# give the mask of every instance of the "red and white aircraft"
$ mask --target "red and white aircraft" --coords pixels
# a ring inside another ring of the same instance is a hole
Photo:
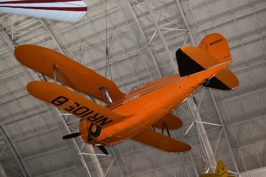
[[[87,11],[87,5],[81,0],[0,0],[0,12],[8,13],[13,14],[28,16],[32,17],[49,19],[62,21],[69,22],[76,22],[83,18]]]

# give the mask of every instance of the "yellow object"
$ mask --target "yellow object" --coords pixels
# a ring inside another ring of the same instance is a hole
[[[228,176],[228,172],[226,166],[225,166],[223,161],[221,160],[220,159],[217,163],[215,173],[211,173],[205,174],[200,175],[200,177],[236,177],[234,176]]]

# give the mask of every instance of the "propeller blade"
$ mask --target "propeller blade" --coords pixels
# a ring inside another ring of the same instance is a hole
[[[62,138],[65,139],[76,138],[74,137],[80,136],[80,132],[76,132],[78,133],[74,133],[63,136]]]
[[[105,154],[108,155],[108,153],[105,147],[101,145],[100,146],[96,146]]]

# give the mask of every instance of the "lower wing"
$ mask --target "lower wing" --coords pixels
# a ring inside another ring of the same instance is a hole
[[[170,130],[175,130],[180,128],[183,124],[181,119],[174,115],[170,113],[170,114],[167,115],[159,121],[153,125],[155,128],[162,129],[165,127],[163,126],[168,126],[166,127]]]
[[[112,124],[114,122],[124,117],[119,115],[112,111],[104,107],[99,105],[88,99],[60,85],[48,82],[42,81],[33,81],[27,84],[27,89],[30,94],[39,99],[58,108],[71,114],[82,119],[86,119],[92,123],[101,127]]]
[[[130,138],[131,139],[139,142],[153,147],[170,153],[177,153],[189,151],[192,148],[187,144],[185,143],[175,139],[171,138],[160,133],[154,131],[150,129],[148,129]]]

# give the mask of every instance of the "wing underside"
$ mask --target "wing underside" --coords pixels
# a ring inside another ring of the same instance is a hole
[[[152,126],[154,126],[154,127],[159,129],[163,129],[165,125],[166,125],[169,130],[175,130],[180,128],[183,124],[181,119],[176,116],[172,114],[169,114],[167,115],[162,119]]]
[[[101,127],[112,124],[114,122],[124,117],[119,115],[112,111],[95,103],[92,101],[60,85],[48,82],[42,81],[33,81],[27,84],[27,89],[30,94],[39,99],[60,109],[82,119],[85,119],[92,123]]]
[[[93,95],[93,97],[102,101],[108,103],[108,101],[104,95],[100,88],[103,87],[107,88],[109,94],[113,102],[123,97],[125,94],[120,91],[114,82],[104,77],[90,69],[71,59],[65,56],[60,53],[50,49],[35,45],[25,44],[16,47],[14,53],[16,58],[20,63],[37,72],[42,73],[46,76],[50,78],[54,78],[54,73],[53,66],[57,66],[58,68],[63,74],[62,80],[66,86],[73,88],[87,95]]]
[[[131,138],[131,139],[139,142],[153,147],[170,153],[177,153],[189,151],[192,148],[187,144],[185,143],[175,139],[169,137],[154,131],[150,129],[148,129],[132,137]]]
[[[79,20],[86,14],[87,10],[87,5],[81,0],[70,0],[66,1],[58,0],[45,1],[35,0],[28,1],[14,0],[13,1],[7,0],[0,0],[0,12],[27,16],[39,18],[43,18],[62,21],[71,22],[75,22]]]

